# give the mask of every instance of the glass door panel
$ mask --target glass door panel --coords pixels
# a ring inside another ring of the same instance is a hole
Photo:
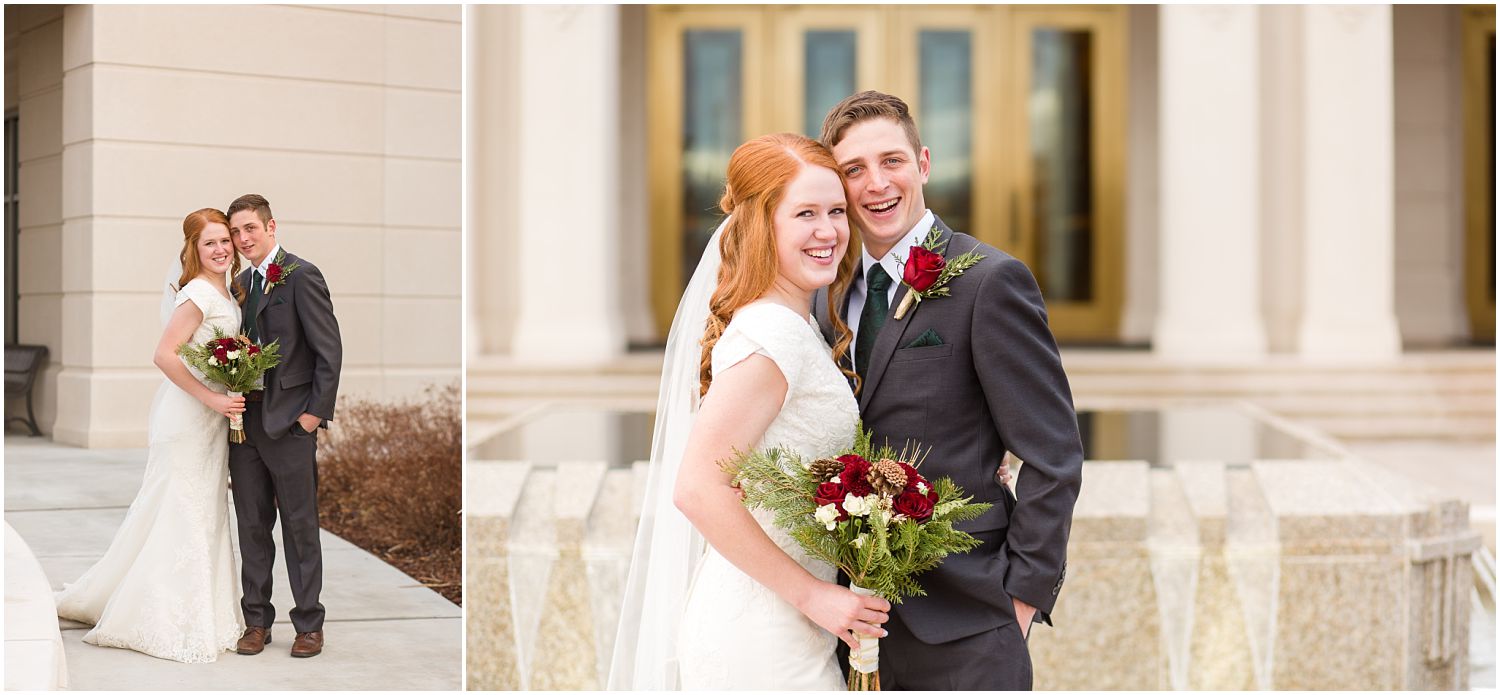
[[[1093,239],[1096,226],[1092,180],[1091,113],[1091,37],[1089,32],[1046,29],[1032,31],[1031,88],[1026,108],[1030,126],[1030,163],[1033,175],[1029,199],[1038,265],[1032,268],[1044,295],[1051,301],[1088,302],[1093,298]]]
[[[815,139],[820,137],[823,120],[828,110],[856,90],[857,33],[851,30],[807,30],[803,35],[804,74],[803,79],[803,115],[799,132]]]
[[[648,11],[651,204],[653,305],[664,336],[683,287],[720,216],[717,203],[729,154],[745,139],[769,132],[794,131],[818,137],[826,110],[852,92],[874,88],[901,96],[911,107],[931,156],[932,172],[924,190],[927,204],[949,224],[1026,261],[1042,286],[1054,332],[1061,341],[1115,340],[1120,301],[1124,131],[1124,8],[1107,6],[652,6]]]
[[[1011,148],[1026,155],[1018,160],[1013,185],[1018,242],[1014,253],[1031,267],[1047,302],[1051,326],[1060,339],[1089,341],[1116,339],[1122,282],[1120,278],[1124,117],[1123,10],[1105,7],[1057,9],[1030,7],[1016,9],[1012,33],[1012,101],[1022,105],[1022,117],[1012,135]]]
[[[919,128],[934,165],[923,191],[928,207],[937,212],[949,227],[966,232],[973,229],[974,152],[973,145],[973,32],[962,30],[923,30],[918,33],[918,102],[913,107],[920,110]]]
[[[880,72],[877,60],[884,14],[880,9],[856,6],[836,7],[808,5],[767,7],[773,18],[776,43],[772,50],[780,61],[771,82],[773,93],[772,131],[797,132],[816,139],[820,136],[823,119],[829,109],[856,90],[872,88],[872,78]]]
[[[721,216],[718,203],[724,189],[724,176],[731,153],[745,139],[743,89],[743,32],[738,30],[708,29],[690,29],[683,33],[683,92],[681,191],[682,196],[681,259],[679,270],[685,286]]]
[[[764,14],[755,10],[727,7],[686,8],[677,6],[654,6],[648,9],[648,149],[650,153],[651,263],[652,302],[661,336],[668,332],[680,295],[721,217],[718,202],[723,190],[723,178],[731,152],[749,136],[767,131],[763,107],[767,48]]]

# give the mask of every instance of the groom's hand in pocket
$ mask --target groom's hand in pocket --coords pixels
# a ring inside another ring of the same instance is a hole
[[[1023,639],[1028,637],[1030,628],[1037,610],[1036,608],[1018,599],[1013,598],[1013,604],[1017,621],[1023,635]]]
[[[322,421],[318,416],[308,413],[304,413],[298,417],[298,422],[305,432],[311,433],[315,432],[317,428],[321,425]]]

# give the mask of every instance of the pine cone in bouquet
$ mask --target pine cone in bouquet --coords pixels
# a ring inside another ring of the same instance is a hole
[[[820,481],[827,481],[839,475],[844,469],[845,465],[837,460],[828,458],[823,458],[815,461],[811,464],[809,470],[814,479]]]
[[[868,478],[871,485],[878,494],[893,497],[900,494],[905,488],[908,481],[906,473],[898,462],[888,458],[879,460],[872,464]]]

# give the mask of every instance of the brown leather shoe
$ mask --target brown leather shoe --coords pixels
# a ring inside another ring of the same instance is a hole
[[[322,631],[304,633],[297,633],[291,651],[291,656],[302,658],[315,656],[321,653],[324,641]]]
[[[246,629],[236,646],[236,653],[246,655],[255,655],[261,653],[266,645],[271,643],[271,634],[268,628],[251,626]]]

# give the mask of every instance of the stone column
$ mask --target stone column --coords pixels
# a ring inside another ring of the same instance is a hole
[[[518,154],[518,66],[517,25],[520,8],[507,6],[466,5],[464,29],[468,37],[465,55],[466,133],[465,148],[466,186],[464,207],[466,247],[465,259],[467,350],[470,356],[508,352],[518,309],[514,301],[518,291],[518,184],[514,165]]]
[[[619,108],[619,8],[608,6],[528,6],[519,8],[519,156],[512,165],[519,189],[517,227],[507,231],[518,239],[518,286],[513,299],[520,311],[512,346],[513,355],[521,360],[543,362],[605,362],[625,352],[625,334],[617,297],[621,283],[618,204],[620,140],[616,118]]]
[[[1396,358],[1401,350],[1394,312],[1393,55],[1390,6],[1310,6],[1303,8],[1304,98],[1304,296],[1298,352],[1310,358],[1377,360]]]
[[[1160,306],[1153,339],[1155,352],[1172,359],[1211,360],[1255,357],[1264,354],[1266,341],[1260,313],[1259,268],[1259,132],[1258,9],[1240,6],[1165,6],[1160,9],[1160,177],[1161,181]]]
[[[129,199],[128,184],[115,176],[140,173],[140,159],[116,144],[101,142],[100,133],[108,129],[109,114],[124,118],[96,101],[100,59],[109,42],[99,32],[111,11],[97,6],[69,6],[64,11],[62,65],[63,74],[61,226],[61,352],[51,358],[61,364],[57,385],[57,414],[52,437],[58,442],[88,447],[144,445],[144,418],[140,405],[148,402],[162,376],[151,364],[151,356],[160,335],[158,288],[168,259],[181,247],[180,232],[173,234],[171,219],[151,220],[117,214],[103,199],[108,191],[111,200]],[[132,260],[121,262],[126,247]]]

